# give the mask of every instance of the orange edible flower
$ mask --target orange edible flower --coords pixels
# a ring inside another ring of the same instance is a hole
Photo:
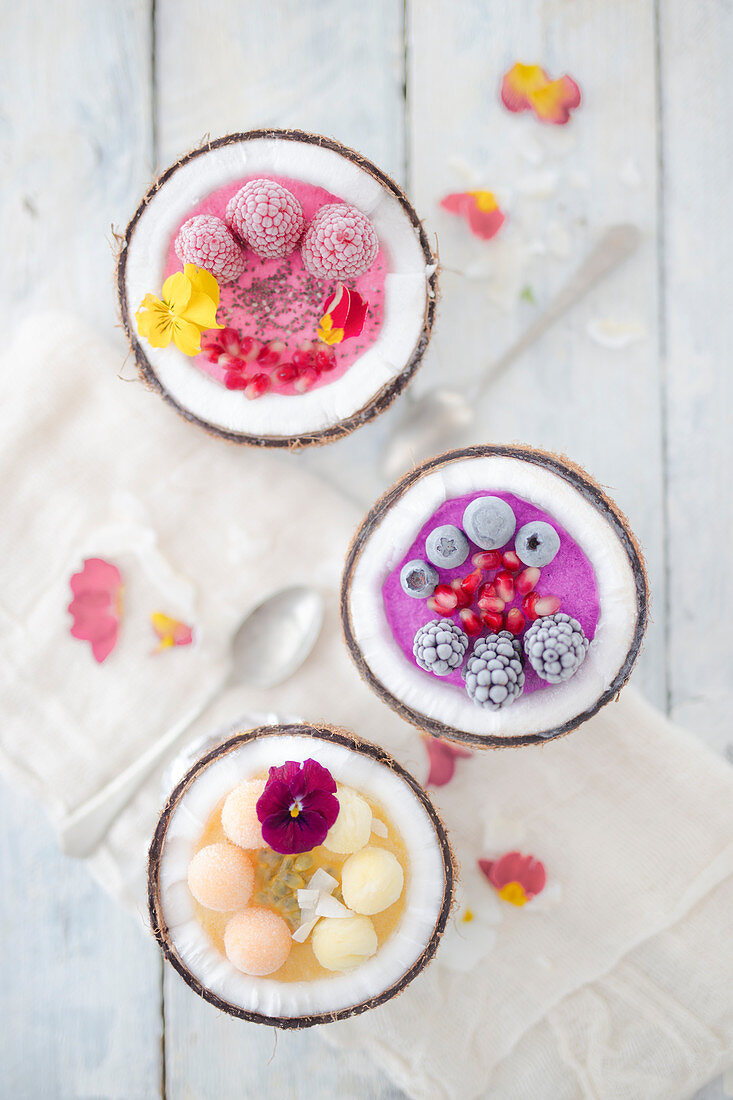
[[[506,219],[504,214],[500,209],[493,193],[487,190],[474,190],[461,193],[453,193],[445,196],[440,203],[441,207],[466,219],[472,233],[481,239],[488,240],[494,237],[501,227]]]
[[[578,85],[567,73],[556,80],[551,80],[543,69],[538,65],[527,65],[517,62],[503,77],[501,89],[501,100],[508,110],[515,112],[533,110],[536,116],[542,121],[558,125],[565,125],[570,120],[570,112],[580,105],[581,95]]]

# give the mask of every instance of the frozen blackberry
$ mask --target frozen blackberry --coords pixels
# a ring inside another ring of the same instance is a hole
[[[551,683],[564,682],[573,676],[584,660],[590,643],[578,621],[563,612],[543,617],[535,621],[524,636],[524,649],[527,658],[534,669],[541,678]]]
[[[487,709],[496,710],[512,704],[523,692],[525,679],[521,643],[507,630],[478,639],[467,662],[464,675],[467,693],[474,703]]]
[[[425,670],[439,676],[445,676],[462,665],[469,642],[468,636],[451,620],[443,618],[430,621],[417,631],[414,638],[413,651],[417,664]]]

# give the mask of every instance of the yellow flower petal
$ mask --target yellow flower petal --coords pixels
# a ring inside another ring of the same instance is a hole
[[[214,303],[217,307],[219,303],[219,286],[215,278],[210,272],[205,269],[189,263],[184,265],[184,274],[189,280],[194,291],[198,291],[208,296]]]
[[[190,323],[198,327],[200,331],[225,328],[216,321],[216,304],[210,297],[194,289],[190,301],[180,316]]]
[[[146,295],[142,305],[135,314],[138,332],[141,336],[147,338],[152,347],[164,347],[169,344],[173,334],[173,318],[169,310],[164,303],[150,295]]]
[[[162,289],[163,299],[175,316],[182,316],[192,297],[192,284],[184,273],[176,272],[165,281]]]
[[[175,317],[172,322],[172,333],[173,339],[177,347],[187,356],[195,356],[199,354],[201,349],[200,343],[201,337],[201,331],[196,325],[181,317]]]

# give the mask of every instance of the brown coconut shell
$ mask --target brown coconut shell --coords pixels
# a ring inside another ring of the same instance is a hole
[[[232,133],[213,140],[208,139],[181,158],[157,177],[148,189],[119,241],[116,276],[120,316],[137,364],[139,375],[148,388],[155,391],[185,419],[213,435],[231,442],[251,446],[295,450],[310,446],[326,444],[345,437],[386,410],[409,383],[419,366],[430,339],[436,308],[438,262],[430,246],[426,232],[414,208],[401,187],[385,173],[361,154],[331,138],[295,129],[260,129],[246,132]],[[151,199],[168,181],[180,167],[214,149],[235,143],[263,138],[295,141],[317,145],[337,152],[374,178],[398,201],[416,231],[426,264],[435,268],[427,279],[426,307],[421,333],[408,361],[400,373],[366,404],[343,420],[324,429],[295,436],[258,436],[225,430],[199,417],[177,401],[161,383],[138,337],[134,320],[134,311],[127,299],[126,278],[127,250],[141,216]]]
[[[615,697],[628,679],[640,652],[648,620],[649,590],[645,564],[641,549],[622,512],[587,472],[564,456],[526,446],[485,444],[448,451],[417,466],[398,481],[373,505],[356,532],[348,552],[342,577],[340,601],[342,626],[348,650],[362,678],[382,700],[408,722],[435,737],[482,748],[494,748],[543,744],[562,736],[584,723]],[[392,693],[378,680],[365,660],[354,632],[350,609],[350,592],[355,568],[365,545],[387,511],[421,477],[455,461],[491,455],[514,457],[541,467],[568,481],[582,497],[600,511],[612,526],[627,555],[635,581],[637,610],[637,621],[632,641],[624,661],[609,686],[589,708],[563,724],[538,733],[507,737],[477,734],[456,729],[413,709]]]
[[[327,725],[284,724],[260,727],[235,735],[202,756],[177,785],[168,798],[157,823],[148,854],[148,905],[151,928],[166,958],[192,990],[219,1010],[241,1019],[285,1029],[300,1029],[355,1016],[385,1003],[402,992],[433,958],[445,928],[453,902],[454,885],[457,875],[455,859],[444,825],[427,794],[413,776],[386,751],[347,730]],[[420,801],[432,823],[441,852],[444,870],[444,888],[442,902],[432,935],[418,959],[398,981],[373,998],[332,1012],[299,1017],[274,1017],[247,1010],[220,997],[205,986],[179,956],[165,921],[160,888],[161,861],[167,832],[172,816],[182,797],[207,767],[245,743],[258,738],[304,733],[313,738],[340,745],[370,758],[397,774]]]

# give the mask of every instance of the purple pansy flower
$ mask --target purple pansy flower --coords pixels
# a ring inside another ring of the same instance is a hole
[[[329,771],[312,758],[302,762],[288,761],[280,767],[271,767],[265,789],[256,806],[264,840],[273,850],[282,854],[293,854],[308,851],[322,843],[339,812],[339,802],[335,795],[336,784]]]

